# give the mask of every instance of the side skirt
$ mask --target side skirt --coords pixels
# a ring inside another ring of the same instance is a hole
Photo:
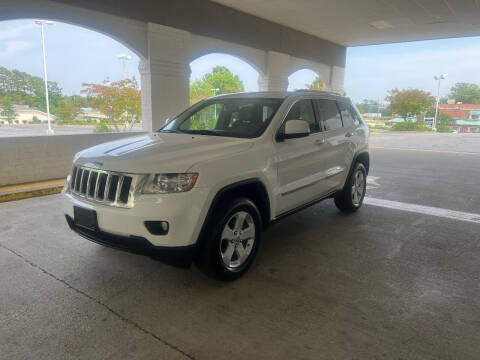
[[[326,199],[334,197],[334,196],[337,192],[338,191],[333,191],[319,198],[302,205],[299,206],[293,209],[280,214],[280,215],[276,216],[276,218],[270,222],[270,225],[272,225],[278,221],[279,221],[289,216],[301,211],[318,203]]]

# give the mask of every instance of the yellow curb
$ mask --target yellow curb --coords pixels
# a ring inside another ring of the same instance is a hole
[[[0,203],[5,202],[29,198],[48,195],[60,193],[65,183],[65,179],[56,179],[45,181],[32,183],[11,185],[0,187]]]

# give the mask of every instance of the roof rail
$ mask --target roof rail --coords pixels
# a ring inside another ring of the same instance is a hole
[[[343,94],[341,92],[337,91],[333,91],[317,90],[301,89],[297,89],[293,91],[296,92],[316,92],[321,93],[334,95],[339,96],[343,96]]]

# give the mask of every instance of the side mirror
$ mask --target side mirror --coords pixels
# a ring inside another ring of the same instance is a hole
[[[303,120],[287,120],[285,124],[285,129],[282,138],[285,139],[299,138],[309,136],[310,132],[310,128],[309,123]]]
[[[165,125],[169,123],[171,120],[171,118],[167,118],[165,121]]]

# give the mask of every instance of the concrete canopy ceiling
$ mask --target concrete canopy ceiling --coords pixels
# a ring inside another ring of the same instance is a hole
[[[480,0],[212,0],[212,1],[258,17],[346,46],[370,45],[387,43],[480,35]]]

